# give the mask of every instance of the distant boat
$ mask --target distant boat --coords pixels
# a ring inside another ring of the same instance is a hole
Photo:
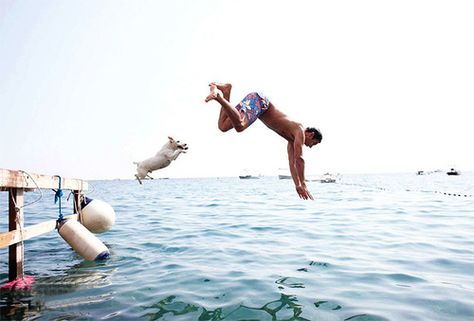
[[[325,173],[321,178],[319,181],[322,183],[334,183],[336,182],[336,178],[331,174],[329,173]]]
[[[426,173],[422,170],[418,170],[420,171],[417,171],[417,175],[423,175]]]
[[[450,175],[460,175],[460,172],[456,170],[453,168],[452,168],[445,174]]]
[[[292,177],[289,173],[289,170],[285,168],[279,168],[279,173],[278,178],[281,179],[292,179]]]
[[[334,175],[329,173],[326,173],[317,178],[310,179],[306,179],[307,182],[311,182],[330,183],[336,183],[339,174]]]
[[[250,175],[239,175],[239,178],[242,179],[259,179],[259,177]]]

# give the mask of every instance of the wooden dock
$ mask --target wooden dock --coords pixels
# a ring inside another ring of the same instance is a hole
[[[20,170],[16,170],[0,169],[0,192],[8,192],[9,220],[9,228],[8,232],[0,233],[0,248],[9,247],[9,282],[24,276],[24,252],[23,241],[24,241],[51,231],[56,228],[56,220],[50,220],[31,226],[25,227],[23,210],[24,204],[24,193],[38,189],[58,189],[60,178],[57,176],[52,176],[28,173]],[[80,207],[80,200],[81,196],[88,188],[88,183],[84,180],[65,178],[61,177],[61,190],[70,190],[74,196],[74,214],[63,218],[67,218],[78,219],[78,210]]]

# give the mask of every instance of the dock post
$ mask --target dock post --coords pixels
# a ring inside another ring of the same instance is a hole
[[[21,188],[9,188],[9,231],[22,231],[24,226],[23,208],[24,200],[24,190]],[[23,242],[19,242],[9,246],[9,281],[12,281],[19,277],[23,277],[24,273],[24,249]]]

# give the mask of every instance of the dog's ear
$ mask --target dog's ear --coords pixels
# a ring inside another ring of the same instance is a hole
[[[172,137],[168,136],[169,141],[171,142],[175,141],[174,140]]]

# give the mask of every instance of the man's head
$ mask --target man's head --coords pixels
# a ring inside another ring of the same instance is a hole
[[[317,129],[313,127],[307,127],[305,131],[305,140],[304,144],[309,147],[311,148],[313,146],[319,144],[322,140],[322,136],[321,132]]]

